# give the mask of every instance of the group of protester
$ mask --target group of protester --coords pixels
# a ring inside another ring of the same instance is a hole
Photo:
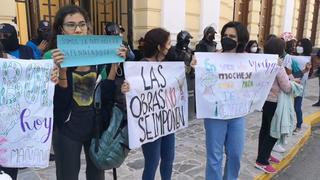
[[[85,66],[69,68],[61,68],[60,64],[64,61],[64,55],[57,47],[57,35],[88,35],[92,33],[89,15],[78,6],[70,5],[60,8],[57,13],[51,31],[50,24],[46,21],[41,21],[38,31],[38,37],[28,42],[26,46],[19,44],[15,28],[8,24],[0,24],[0,37],[3,48],[2,57],[7,58],[32,59],[53,59],[58,71],[57,76],[52,78],[56,82],[54,97],[54,118],[53,147],[55,155],[56,175],[58,180],[78,180],[80,168],[80,155],[83,147],[85,152],[86,162],[86,179],[91,180],[101,180],[105,178],[104,171],[95,167],[89,156],[89,147],[93,135],[94,121],[93,94],[97,77],[101,70],[105,73],[104,86],[104,99],[107,103],[106,107],[111,108],[114,103],[122,104],[125,108],[125,93],[130,92],[130,83],[124,80],[122,64],[110,64],[99,70],[94,66]],[[203,38],[196,46],[195,51],[189,48],[190,41],[193,37],[186,31],[181,31],[177,36],[177,44],[171,48],[170,32],[162,28],[155,28],[147,32],[143,38],[139,40],[139,49],[132,51],[125,41],[123,46],[119,47],[118,55],[128,60],[135,60],[151,62],[172,61],[184,61],[186,66],[185,70],[187,75],[194,77],[194,68],[198,64],[193,55],[194,52],[248,53],[262,53],[279,55],[279,69],[267,99],[263,107],[262,118],[262,123],[259,135],[258,155],[254,166],[268,173],[273,173],[277,171],[269,164],[281,162],[270,154],[278,139],[270,136],[271,123],[279,103],[279,93],[291,93],[294,88],[294,82],[301,84],[303,75],[310,70],[310,64],[297,70],[290,60],[290,55],[300,55],[309,56],[311,47],[307,39],[302,39],[292,46],[281,37],[271,36],[266,41],[262,49],[255,40],[249,41],[249,33],[246,27],[238,22],[228,22],[221,30],[221,40],[222,50],[217,51],[215,39],[216,30],[211,26],[204,29]],[[246,121],[244,117],[230,119],[217,119],[205,118],[204,121],[207,156],[206,171],[206,179],[238,179],[242,155],[244,150]],[[155,179],[155,175],[160,161],[160,175],[163,180],[171,180],[175,151],[175,137],[174,133],[160,138],[152,142],[142,145],[142,150],[145,162],[142,179],[147,180]],[[301,131],[302,117],[301,107],[303,95],[295,97],[294,104],[297,120],[296,132]],[[105,35],[121,35],[121,27],[115,23],[107,23],[105,29]],[[0,168],[6,172],[15,180],[17,176],[17,168]],[[224,174],[222,170],[223,153],[227,154]],[[106,116],[111,117],[110,113],[106,112]]]

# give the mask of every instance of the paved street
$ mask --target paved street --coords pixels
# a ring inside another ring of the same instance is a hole
[[[205,160],[204,129],[202,120],[191,120],[187,129],[176,133],[176,156],[174,164],[173,177],[174,180],[204,180]],[[254,164],[257,152],[258,136],[261,120],[261,112],[256,112],[247,116],[246,142],[245,151],[242,162],[240,177],[241,180],[253,179],[257,175],[262,172],[254,168]],[[141,179],[142,172],[144,163],[142,154],[140,149],[132,151],[126,161],[118,170],[118,179],[122,180],[126,180],[130,179],[135,180]],[[51,162],[49,167],[45,169],[38,169],[36,170],[28,169],[20,171],[19,180],[34,180],[38,179],[49,180],[55,180],[55,167],[53,162]],[[304,117],[319,110],[319,108],[310,106],[318,99],[318,79],[313,79],[308,82],[308,88],[306,96],[303,103],[303,109]],[[300,140],[304,133],[301,133],[288,138],[288,143],[285,147],[287,150],[291,148]],[[84,156],[82,156],[83,160],[83,163],[81,167],[80,180],[85,180],[85,174],[84,176],[85,169]],[[106,171],[106,179],[112,179],[112,171]],[[280,154],[273,154],[280,158],[284,156]],[[304,125],[303,130],[304,132],[308,126]],[[160,179],[159,172],[156,179]],[[305,176],[306,179],[309,179]]]
[[[320,164],[320,148],[319,150],[320,144],[320,126],[316,126],[318,127],[313,128],[313,131],[312,136],[309,141],[293,161],[291,165],[277,176],[273,179],[276,180],[299,180],[303,179],[314,180],[320,180],[320,174],[319,170]]]

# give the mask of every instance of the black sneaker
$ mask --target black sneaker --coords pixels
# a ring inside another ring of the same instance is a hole
[[[320,101],[318,101],[318,102],[312,105],[313,106],[317,106],[315,107],[320,106]]]

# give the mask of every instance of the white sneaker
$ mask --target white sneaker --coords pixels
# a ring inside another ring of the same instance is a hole
[[[280,153],[284,153],[286,150],[287,149],[283,148],[281,144],[277,144],[273,147],[273,151]]]

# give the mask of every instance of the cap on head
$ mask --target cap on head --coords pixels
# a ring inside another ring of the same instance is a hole
[[[113,22],[107,22],[105,26],[105,31],[106,35],[119,35],[120,33],[120,29],[119,25]]]
[[[39,25],[38,30],[43,31],[50,30],[50,22],[45,20],[41,20],[39,23]]]
[[[12,33],[16,32],[16,30],[14,26],[10,24],[6,23],[2,23],[1,25],[0,23],[0,32],[3,33]]]

